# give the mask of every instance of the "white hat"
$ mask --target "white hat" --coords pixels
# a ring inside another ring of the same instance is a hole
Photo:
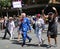
[[[13,17],[9,17],[9,19],[13,19]]]

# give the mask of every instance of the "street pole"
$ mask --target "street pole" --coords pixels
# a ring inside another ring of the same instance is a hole
[[[22,8],[18,9],[20,10],[20,13],[22,13]]]
[[[8,18],[8,10],[6,13],[6,14]]]

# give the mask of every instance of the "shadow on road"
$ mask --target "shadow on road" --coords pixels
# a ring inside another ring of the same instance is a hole
[[[4,38],[2,37],[0,37],[0,40],[9,40],[9,38],[2,39]]]
[[[14,37],[14,39],[18,39],[18,37]],[[22,39],[21,37],[20,39]]]
[[[1,40],[3,37],[0,37]]]
[[[49,45],[45,44],[38,46],[38,44],[25,44],[28,46],[40,47],[47,47]]]
[[[21,43],[16,40],[12,40],[12,44],[22,45],[22,42]],[[21,41],[23,40],[19,40]]]
[[[39,44],[33,44],[28,42],[27,41],[25,45],[28,47],[47,47],[49,45],[45,44],[44,44],[40,46],[37,45]],[[20,40],[21,42],[16,41],[18,40],[14,40],[13,39],[12,44],[22,45],[22,40]]]

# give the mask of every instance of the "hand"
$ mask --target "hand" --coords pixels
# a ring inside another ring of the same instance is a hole
[[[54,7],[51,8],[54,10],[56,10],[56,8]]]

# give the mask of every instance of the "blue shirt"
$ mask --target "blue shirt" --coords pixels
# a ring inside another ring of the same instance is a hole
[[[21,24],[22,31],[26,31],[31,30],[30,22],[28,18],[26,17],[27,18],[23,18],[23,22]]]

